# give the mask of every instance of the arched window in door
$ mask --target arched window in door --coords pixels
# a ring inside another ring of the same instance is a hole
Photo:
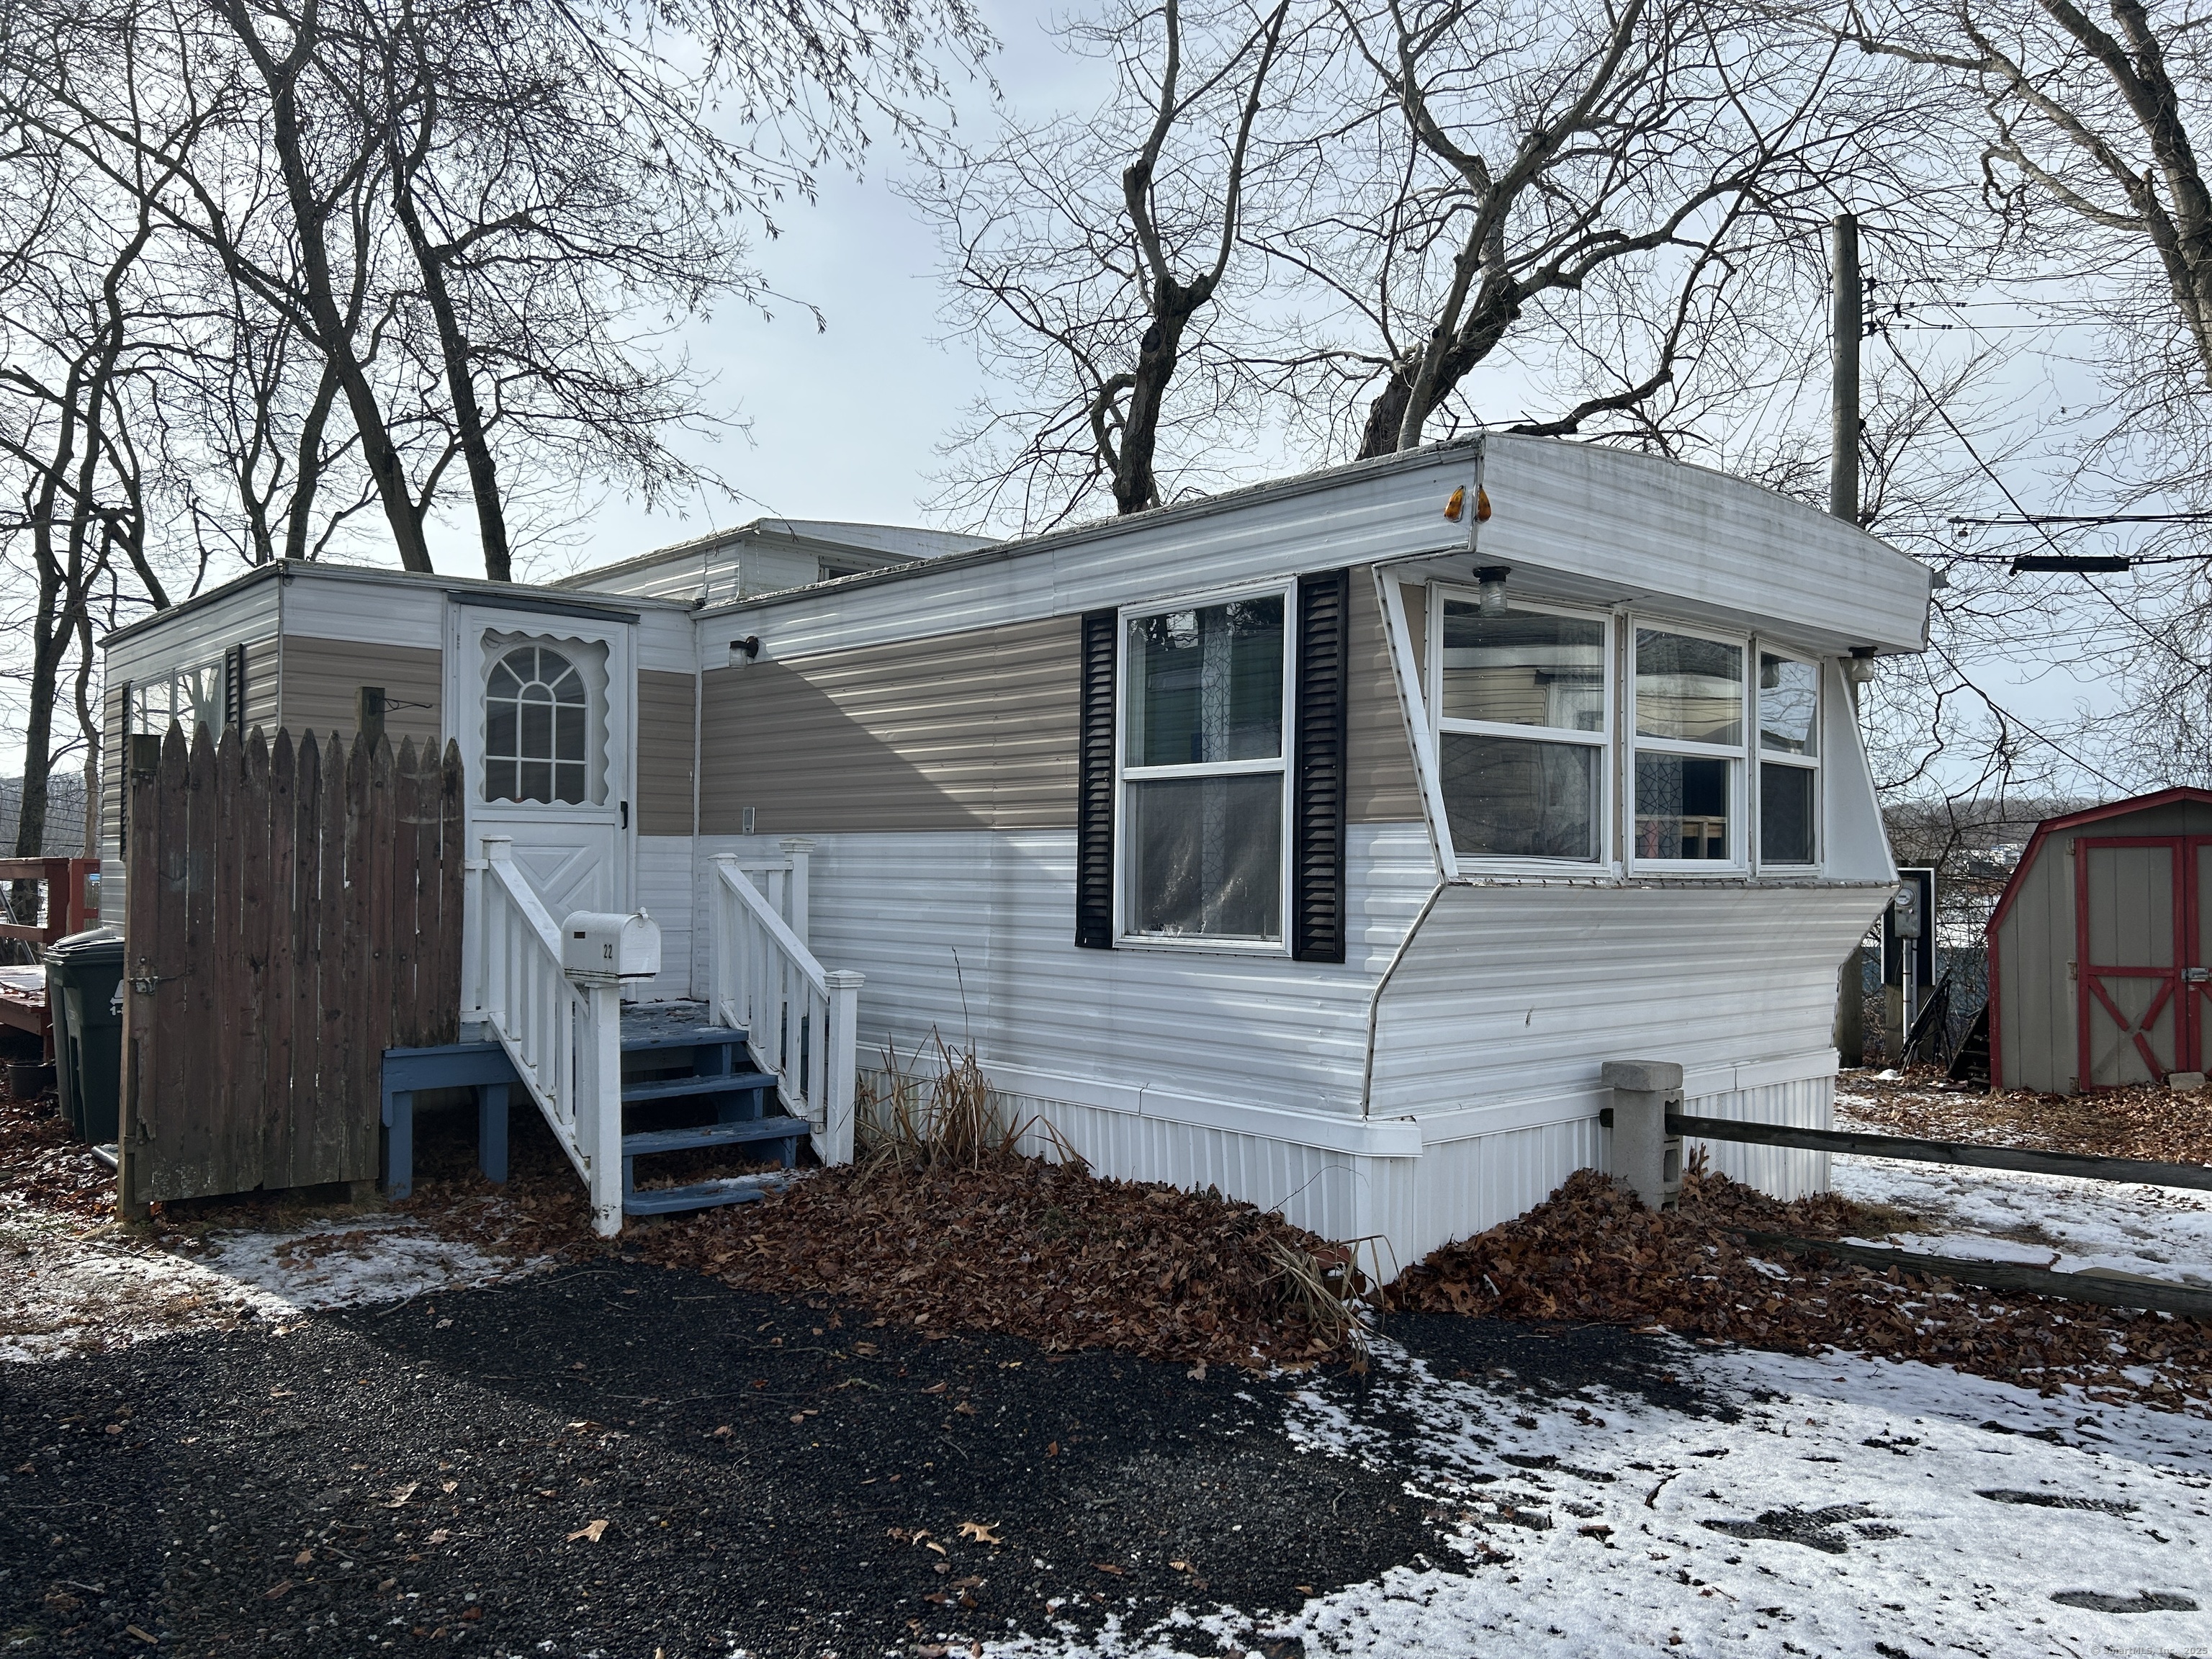
[[[492,666],[486,687],[485,795],[487,799],[581,804],[588,799],[586,767],[589,690],[576,666],[564,654],[544,646],[523,645],[507,653]]]

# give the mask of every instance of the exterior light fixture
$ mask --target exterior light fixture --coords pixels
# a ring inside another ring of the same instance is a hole
[[[1457,522],[1463,514],[1467,493],[1464,486],[1455,489],[1449,498],[1443,515],[1449,521]]]
[[[1861,686],[1869,684],[1874,679],[1875,647],[1862,646],[1852,647],[1850,657],[1841,664],[1844,678],[1851,685]]]
[[[1507,614],[1506,581],[1510,573],[1510,567],[1492,566],[1478,568],[1474,573],[1478,588],[1478,613],[1486,617],[1499,617]]]
[[[756,659],[761,647],[761,642],[757,635],[750,635],[732,641],[729,649],[731,660],[735,662],[741,659],[749,663]]]

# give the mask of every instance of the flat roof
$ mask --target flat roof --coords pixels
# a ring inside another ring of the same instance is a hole
[[[506,599],[522,604],[557,603],[576,611],[651,609],[688,614],[694,608],[689,602],[629,595],[567,597],[572,590],[553,588],[550,584],[510,582],[380,567],[337,564],[317,561],[277,560],[111,631],[100,638],[100,648],[137,636],[264,581],[311,578],[380,585],[428,586],[471,595]]]

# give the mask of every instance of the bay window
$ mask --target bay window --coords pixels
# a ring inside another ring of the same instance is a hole
[[[1640,863],[1745,864],[1741,810],[1745,721],[1744,647],[1741,643],[1639,624],[1634,635],[1632,790],[1634,795],[1632,854]]]
[[[1757,694],[1759,759],[1759,859],[1762,865],[1810,865],[1818,861],[1818,742],[1820,672],[1818,664],[1761,649]]]
[[[1573,615],[1516,605],[1489,615],[1474,600],[1443,596],[1436,665],[1439,776],[1450,836],[1459,857],[1557,860],[1595,863],[1603,857],[1609,719],[1607,691],[1609,623],[1602,617]]]
[[[1279,947],[1283,942],[1286,769],[1286,592],[1277,590],[1124,617],[1121,776],[1122,797],[1121,933],[1137,939],[1189,940]]]

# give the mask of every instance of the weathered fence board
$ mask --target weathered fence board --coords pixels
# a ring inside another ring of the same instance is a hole
[[[151,1201],[374,1178],[380,1164],[379,1070],[384,1048],[450,1043],[458,1034],[464,811],[458,751],[330,738],[223,735],[218,744],[204,725],[189,740],[173,726],[155,766],[131,776],[125,933],[127,982],[120,1195],[126,1213]]]

